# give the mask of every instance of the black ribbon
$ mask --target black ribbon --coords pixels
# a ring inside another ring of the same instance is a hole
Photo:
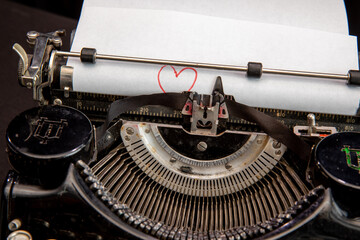
[[[225,99],[225,102],[228,109],[229,115],[243,119],[257,124],[265,133],[285,145],[295,153],[299,158],[305,162],[307,162],[309,158],[311,149],[310,146],[296,135],[287,127],[275,119],[253,108],[243,104],[238,103],[232,100]],[[125,98],[116,101],[111,104],[104,124],[97,129],[97,135],[99,140],[103,137],[110,123],[121,114],[134,109],[145,106],[157,105],[177,109],[181,109],[183,108],[190,93],[163,93],[159,94],[143,95]]]
[[[229,115],[244,119],[251,122],[255,123],[267,134],[273,138],[287,146],[290,149],[303,161],[307,162],[309,158],[311,150],[311,147],[299,137],[292,132],[289,128],[280,122],[273,118],[253,108],[243,104],[238,103],[234,101],[225,99],[225,100],[229,113]]]
[[[110,123],[120,115],[128,111],[133,110],[137,108],[147,106],[156,105],[173,108],[174,109],[182,109],[186,101],[189,97],[190,93],[161,93],[159,94],[143,95],[135,96],[117,100],[112,103],[109,108],[106,119],[103,125],[97,128],[97,136],[99,141],[103,137]]]

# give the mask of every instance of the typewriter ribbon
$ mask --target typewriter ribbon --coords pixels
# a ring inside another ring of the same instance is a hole
[[[225,102],[231,115],[257,124],[267,134],[285,145],[298,155],[301,160],[305,162],[309,161],[310,151],[310,146],[293,133],[290,129],[278,121],[263,113],[258,111],[257,110],[246,105],[235,102],[235,101],[226,99]],[[157,105],[176,109],[180,109],[185,105],[186,101],[189,97],[189,93],[166,93],[162,94],[157,94],[129,97],[115,101],[110,106],[105,122],[97,131],[99,141],[103,136],[109,124],[121,114],[134,109],[145,106]]]

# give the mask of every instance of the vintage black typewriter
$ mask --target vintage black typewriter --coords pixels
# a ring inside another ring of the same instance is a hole
[[[97,54],[95,49],[84,48],[80,53],[60,51],[62,30],[50,33],[28,32],[28,42],[34,46],[34,53],[30,56],[16,43],[13,48],[20,55],[19,72],[19,84],[33,90],[33,96],[40,106],[21,113],[9,124],[7,132],[8,156],[13,167],[4,183],[2,190],[1,230],[3,239],[233,239],[302,239],[306,238],[327,239],[360,239],[359,203],[360,199],[360,117],[247,107],[224,93],[221,78],[214,80],[213,93],[184,92],[130,97],[76,92],[72,91],[71,71],[64,65],[68,57],[80,57],[84,64],[93,64],[97,58],[125,61],[156,61],[147,59],[124,59],[120,57]],[[258,62],[239,69],[256,78],[268,73]],[[350,71],[348,75],[340,76],[351,84],[360,84],[359,71]],[[171,64],[189,66],[193,63],[171,62]],[[219,67],[198,63],[196,67]],[[300,74],[284,70],[281,74]],[[303,72],[304,77],[316,74]]]

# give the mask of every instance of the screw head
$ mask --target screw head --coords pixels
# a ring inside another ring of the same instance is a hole
[[[170,161],[172,163],[176,162],[176,160],[173,156],[172,158],[171,156]]]
[[[132,127],[128,127],[126,130],[126,133],[129,135],[133,135],[134,133],[134,129]]]
[[[274,147],[272,148],[279,149],[281,147],[281,143],[275,140],[274,139],[272,146]]]
[[[232,168],[232,165],[228,163],[226,163],[225,166],[225,168],[229,170],[230,169]]]
[[[130,137],[127,135],[124,137],[126,141],[130,141]]]
[[[62,100],[58,98],[57,98],[55,99],[54,99],[53,103],[56,105],[62,105]]]
[[[207,146],[206,142],[202,141],[197,144],[197,149],[202,152],[206,150],[208,146]]]
[[[39,35],[39,33],[35,31],[31,31],[27,32],[27,38],[30,40],[35,40]]]
[[[40,35],[38,32],[34,31],[31,31],[27,33],[27,42],[31,45],[35,45],[37,37]]]
[[[56,36],[52,38],[52,43],[53,43],[56,48],[57,46],[57,48],[62,46],[62,41],[61,37],[57,36]]]

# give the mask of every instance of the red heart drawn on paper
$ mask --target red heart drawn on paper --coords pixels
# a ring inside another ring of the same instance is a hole
[[[190,70],[194,71],[195,75],[193,82],[191,84],[190,88],[187,90],[189,91],[193,88],[196,82],[198,73],[197,72],[194,68],[190,67],[186,67],[182,69],[178,72],[177,72],[173,66],[169,66],[172,68],[176,78],[178,78],[181,73],[186,70]],[[164,70],[163,69],[167,67],[169,65],[166,65],[162,66],[158,73],[157,80],[158,78],[158,83],[161,89],[165,94],[166,92],[163,87],[161,83],[160,77],[160,73]],[[164,79],[163,81],[165,81]]]

